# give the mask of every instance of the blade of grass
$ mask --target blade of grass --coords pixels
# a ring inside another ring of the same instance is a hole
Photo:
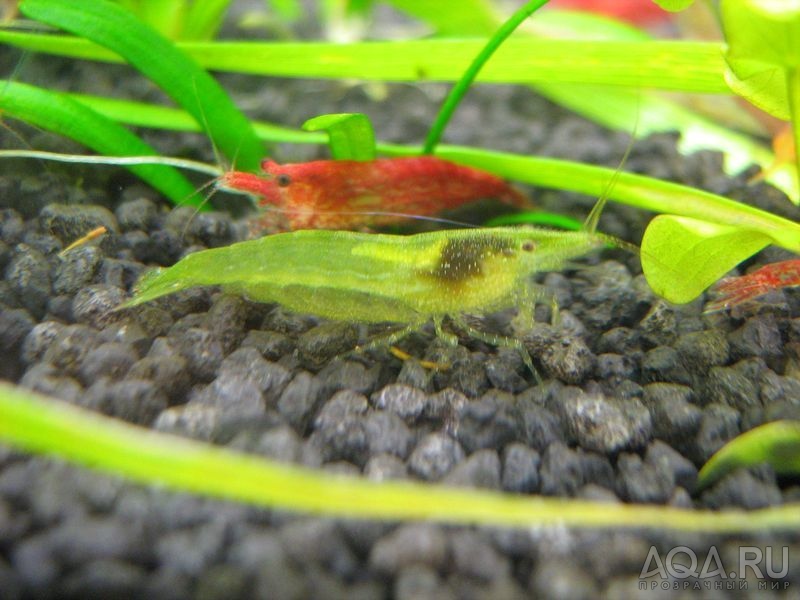
[[[126,424],[7,384],[0,384],[0,437],[6,443],[33,452],[53,454],[74,462],[149,484],[165,485],[174,489],[263,506],[335,516],[396,520],[431,519],[454,523],[520,527],[547,526],[657,528],[687,531],[726,532],[800,528],[800,506],[789,505],[754,511],[698,511],[649,505],[599,504],[586,501],[519,496],[474,490],[449,489],[441,486],[408,482],[372,482],[354,477],[325,474]]]
[[[340,114],[328,114],[315,117],[305,122],[302,127],[304,130],[313,132],[323,130],[328,132],[330,152],[333,158],[339,160],[348,160],[367,161],[375,158],[375,143],[374,130],[368,117],[361,113],[342,113]]]
[[[720,44],[709,42],[596,42],[572,40],[523,39],[508,40],[479,74],[476,81],[494,83],[569,82],[718,94],[730,92],[724,79]],[[180,42],[175,45],[204,67],[214,70],[273,76],[391,81],[452,81],[469,66],[471,56],[475,56],[485,44],[484,40],[462,39],[372,42],[341,44],[322,42]],[[24,33],[0,29],[0,42],[31,50],[66,56],[120,63],[120,58],[87,41],[40,33]],[[603,69],[589,69],[586,64],[603,64]]]
[[[157,155],[156,151],[142,140],[113,121],[78,102],[64,95],[17,82],[0,81],[0,109],[5,115],[19,119],[67,137],[87,146],[98,152],[112,156],[131,155]],[[130,170],[161,192],[175,203],[187,203],[199,207],[203,200],[195,192],[194,186],[178,172],[171,167],[151,165],[129,166]]]
[[[215,37],[222,23],[225,14],[230,4],[231,0],[195,0],[191,5],[183,22],[183,28],[181,34],[181,39],[190,40],[209,40]]]
[[[431,127],[423,145],[423,154],[431,154],[438,143],[447,125],[461,100],[491,57],[520,25],[537,10],[546,4],[547,0],[531,0],[519,9],[495,31],[486,44],[475,57],[459,80],[449,93]]]
[[[778,474],[800,474],[800,422],[784,420],[765,424],[740,435],[718,450],[701,469],[698,476],[698,488],[703,489],[714,483],[735,469],[765,463],[769,463]]]
[[[232,161],[236,159],[241,169],[257,170],[265,151],[249,122],[213,78],[170,42],[121,7],[105,0],[84,0],[78,4],[71,0],[24,0],[19,9],[27,16],[86,38],[117,53],[157,84],[196,119],[204,127],[216,146]]]

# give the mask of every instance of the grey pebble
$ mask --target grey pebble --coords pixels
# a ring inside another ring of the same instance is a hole
[[[546,495],[565,495],[572,496],[586,484],[593,483],[609,489],[613,489],[614,475],[612,467],[606,458],[593,454],[584,454],[571,449],[562,443],[557,442],[550,445],[543,453],[539,472],[540,478],[541,492]]]
[[[162,411],[167,408],[167,400],[158,388],[150,381],[138,380],[133,379],[117,381],[105,377],[95,381],[86,391],[85,395],[78,400],[78,404],[117,418],[141,425],[150,425]]]
[[[433,392],[431,372],[420,364],[417,360],[410,359],[403,361],[400,371],[396,379],[396,384],[407,385],[427,393]]]
[[[538,471],[541,460],[539,453],[535,450],[521,443],[516,442],[508,445],[504,448],[502,456],[502,488],[507,491],[518,493],[532,493],[538,491],[539,485],[539,475]]]
[[[393,597],[399,600],[456,600],[455,593],[440,580],[435,570],[421,565],[412,565],[401,570],[394,578]]]
[[[316,326],[301,334],[297,341],[297,348],[301,356],[311,368],[319,368],[336,356],[341,355],[354,349],[358,342],[358,325],[346,322],[331,321]]]
[[[604,454],[613,454],[624,449],[637,449],[645,446],[652,434],[652,424],[649,412],[638,399],[625,399],[607,398],[603,395],[578,393],[567,397],[561,402],[561,410],[568,432],[581,447]]]
[[[692,403],[694,394],[691,388],[682,385],[663,383],[654,383],[644,386],[643,402],[648,408],[652,418],[654,437],[667,441],[674,446],[684,446],[694,438],[700,425],[702,414],[702,410]]]
[[[196,327],[191,327],[175,340],[176,347],[186,360],[190,373],[195,377],[203,381],[209,381],[213,379],[223,361],[224,355],[222,345],[209,331]]]
[[[704,408],[698,432],[691,447],[692,453],[691,459],[696,464],[703,464],[718,450],[726,443],[735,437],[740,433],[740,413],[731,407],[723,404],[711,404]]]
[[[643,382],[665,382],[676,383],[686,385],[692,385],[692,378],[690,373],[686,369],[682,363],[677,350],[668,346],[658,346],[646,352],[642,360],[641,369]]]
[[[341,390],[352,390],[361,394],[369,395],[377,389],[380,378],[381,365],[377,364],[369,369],[362,364],[357,362],[334,359],[317,374],[322,387],[322,396],[330,396]]]
[[[265,360],[255,348],[239,348],[224,359],[219,368],[219,376],[225,375],[236,376],[253,381],[264,395],[267,406],[274,406],[291,378],[291,374],[284,366]]]
[[[59,370],[49,363],[36,363],[26,371],[19,381],[19,385],[45,395],[55,397],[68,402],[77,402],[84,392],[83,388],[78,381],[71,377],[62,375]]]
[[[295,347],[295,343],[289,336],[273,331],[249,330],[242,341],[241,348],[250,347],[256,348],[265,358],[272,361],[276,361],[283,356],[291,353]]]
[[[123,260],[105,257],[102,261],[98,270],[94,277],[95,282],[113,286],[124,289],[130,289],[138,279],[141,273],[145,271],[144,267],[140,263],[127,260]],[[145,307],[137,307],[137,312]]]
[[[217,409],[221,412],[239,420],[251,419],[263,415],[265,411],[265,406],[262,393],[257,383],[251,379],[240,377],[237,373],[223,372],[208,385],[192,394],[189,404],[210,407]]]
[[[713,367],[707,372],[704,387],[704,393],[703,397],[706,403],[713,403],[726,404],[740,411],[756,406],[760,406],[760,396],[758,384],[742,368],[732,367]]]
[[[92,281],[103,260],[103,255],[101,250],[95,246],[88,245],[72,249],[64,255],[55,270],[55,278],[53,282],[53,291],[57,294],[74,294]]]
[[[671,446],[656,439],[648,446],[645,457],[645,462],[653,466],[661,472],[667,475],[677,485],[689,491],[693,491],[696,485],[698,472],[695,465]]]
[[[65,326],[57,335],[44,353],[43,360],[68,374],[75,374],[79,373],[82,363],[90,351],[101,343],[99,333],[85,325],[78,324]]]
[[[442,478],[464,459],[464,452],[459,443],[449,436],[442,433],[431,433],[422,438],[411,453],[408,463],[410,472],[421,479],[432,481],[437,481]]]
[[[366,455],[368,444],[365,422],[363,418],[368,409],[368,402],[366,397],[353,391],[344,390],[337,393],[322,407],[314,421],[314,428],[311,438],[312,443],[319,448],[325,461],[346,460],[358,465],[363,465],[367,459]]]
[[[5,278],[23,306],[35,317],[39,320],[43,317],[51,291],[51,284],[50,265],[47,259],[42,253],[28,245],[21,244],[15,247],[14,256],[6,268],[5,273]]]
[[[155,543],[154,552],[159,563],[167,568],[188,576],[194,578],[198,577],[223,556],[228,535],[226,523],[212,521],[192,528],[168,531],[159,537]]]
[[[373,547],[369,556],[369,565],[379,572],[393,575],[413,565],[421,565],[434,569],[439,569],[443,568],[448,557],[449,551],[449,544],[446,536],[438,526],[426,523],[411,523],[399,527],[394,531],[377,542]]]
[[[634,454],[622,453],[617,460],[617,489],[621,498],[629,502],[642,503],[664,503],[671,497],[674,486],[674,479],[666,473],[643,461],[639,456]]]
[[[335,522],[328,519],[298,519],[282,527],[280,531],[280,536],[288,555],[298,561],[304,563],[309,561],[323,566],[336,576],[342,578],[350,578],[354,576],[359,568],[359,563],[346,541],[340,529]]]
[[[738,507],[748,510],[753,510],[781,504],[782,500],[781,492],[775,483],[761,480],[753,476],[748,470],[738,469],[725,477],[711,488],[702,494],[702,503],[711,508]]]
[[[364,468],[364,476],[373,481],[382,481],[404,479],[408,478],[408,472],[405,463],[396,456],[388,454],[373,454],[367,462]]]
[[[148,230],[155,223],[157,215],[157,209],[155,204],[148,198],[141,197],[120,203],[115,210],[115,215],[120,227],[123,232],[136,229],[141,230]]]
[[[41,230],[52,234],[59,238],[64,245],[71,243],[97,227],[103,226],[109,231],[113,232],[118,230],[117,220],[109,210],[101,206],[93,205],[82,205],[50,204],[42,209],[39,215],[39,225]]]
[[[104,284],[96,284],[81,288],[75,295],[72,305],[72,312],[76,322],[89,324],[97,328],[101,328],[122,318],[122,313],[113,311],[126,299],[123,290],[117,287]]]
[[[385,411],[376,411],[369,414],[366,419],[365,428],[370,455],[385,453],[396,456],[402,459],[407,457],[413,442],[413,435],[402,419],[393,413]]]
[[[446,475],[443,480],[444,484],[449,486],[479,488],[497,490],[501,488],[501,466],[500,459],[496,451],[491,448],[474,452],[464,460],[455,465]]]
[[[321,400],[320,396],[321,386],[317,378],[305,371],[299,371],[283,390],[277,402],[277,408],[280,414],[301,434],[305,434],[312,418]]]
[[[178,354],[173,356],[147,356],[137,361],[130,367],[127,376],[132,379],[139,379],[150,380],[161,390],[168,400],[169,404],[174,405],[181,401],[189,389],[190,381],[186,360]]]
[[[465,530],[458,530],[453,533],[450,539],[450,545],[452,549],[454,566],[458,572],[471,578],[486,582],[503,579],[509,576],[511,572],[511,565],[509,559],[499,553],[486,536],[475,531]]]
[[[65,596],[69,598],[131,598],[136,596],[144,586],[147,575],[146,571],[143,567],[119,560],[97,559],[82,565],[75,571],[68,574],[60,585]]]
[[[82,382],[86,385],[90,385],[102,377],[109,377],[115,379],[122,379],[133,364],[139,359],[132,346],[127,344],[109,342],[102,344],[88,353],[81,365],[79,373]]]
[[[219,247],[228,245],[236,241],[235,236],[235,231],[227,214],[216,212],[201,212],[193,215],[186,230],[188,236],[192,237],[198,240],[205,246],[209,248]]]
[[[6,310],[0,309],[0,356],[4,357],[0,362],[0,379],[16,380],[22,370],[23,360],[22,348],[34,327],[34,321],[26,311],[22,309]]]
[[[562,600],[592,600],[602,596],[594,580],[586,570],[573,563],[568,563],[558,557],[545,557],[533,570],[529,579],[528,588],[534,597],[547,597]],[[620,596],[607,596],[611,597],[622,597]]]
[[[755,315],[747,319],[740,328],[730,334],[731,352],[734,360],[753,356],[762,358],[772,369],[779,369],[784,357],[784,345],[779,326],[774,313],[768,313]]]
[[[394,383],[388,385],[371,395],[370,402],[375,409],[388,411],[398,416],[409,424],[414,424],[421,416],[426,407],[427,395],[419,389],[407,385]]]
[[[686,333],[679,336],[674,345],[681,362],[688,371],[700,379],[704,378],[710,368],[723,365],[728,361],[730,350],[727,338],[724,332],[714,329]]]
[[[206,327],[222,345],[223,352],[227,354],[235,349],[245,337],[245,325],[248,317],[249,309],[247,302],[239,296],[227,294],[221,294],[216,299],[206,315]]]
[[[485,448],[499,448],[512,441],[523,438],[523,430],[522,421],[513,396],[509,393],[493,389],[485,394],[478,400],[461,404],[455,416],[458,425],[457,438],[460,443],[468,453]]]

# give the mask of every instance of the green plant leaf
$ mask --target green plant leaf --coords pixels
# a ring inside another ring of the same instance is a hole
[[[655,293],[672,302],[682,304],[693,300],[735,266],[774,241],[763,231],[728,225],[723,225],[695,219],[670,215],[660,215],[652,220],[645,232],[641,247],[641,259],[643,271],[648,282]]]
[[[302,127],[306,132],[327,131],[329,138],[329,145],[333,158],[339,160],[351,160],[366,161],[374,159],[376,154],[374,131],[371,123],[367,116],[361,113],[342,113],[317,116],[305,122]]]
[[[489,0],[459,0],[457,10],[444,10],[441,3],[428,0],[388,0],[394,7],[434,26],[439,35],[461,37],[487,34],[487,23],[499,23],[503,20],[496,8],[494,3]]]
[[[728,66],[725,79],[735,92],[763,110],[779,118],[787,120],[791,118],[787,88],[787,72],[800,68],[800,4],[793,2],[776,2],[761,0],[722,0],[720,7],[721,21],[728,46],[724,56]]]
[[[238,166],[245,170],[257,170],[265,151],[248,120],[236,107],[224,91],[212,77],[170,42],[122,7],[106,0],[83,0],[78,3],[71,0],[23,0],[19,9],[27,16],[86,38],[117,53],[151,79],[184,108],[202,125],[216,145],[231,161],[236,160]]]
[[[141,483],[157,485],[214,498],[221,498],[278,509],[363,519],[432,520],[454,523],[529,528],[536,526],[646,528],[715,532],[762,531],[768,528],[800,529],[800,507],[796,503],[759,510],[692,510],[666,506],[595,503],[583,500],[529,496],[453,488],[407,481],[375,482],[356,477],[325,473],[139,427],[0,382],[0,442],[31,452],[48,454]]]
[[[702,489],[712,484],[735,469],[763,463],[767,463],[779,474],[795,475],[800,474],[800,421],[783,420],[764,424],[738,436],[717,451],[701,469],[698,476],[698,487]]]
[[[210,40],[216,35],[221,25],[231,0],[194,0],[188,10],[180,34],[180,39],[189,40]]]
[[[653,0],[655,4],[656,4],[663,9],[670,12],[678,12],[684,10],[693,4],[694,0]]]
[[[158,152],[132,133],[115,122],[65,95],[17,82],[0,81],[0,109],[4,114],[70,138],[108,156],[148,155],[156,156]],[[175,203],[184,203],[199,206],[204,202],[191,183],[173,168],[159,165],[142,165],[127,167],[135,174],[163,193]]]

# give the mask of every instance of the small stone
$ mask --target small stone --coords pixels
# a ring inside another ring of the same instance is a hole
[[[550,410],[532,403],[519,401],[518,405],[521,416],[523,436],[520,441],[542,453],[553,442],[564,442],[566,438],[559,418]]]
[[[694,394],[691,388],[682,385],[663,383],[655,383],[644,386],[644,392],[643,401],[650,411],[652,419],[654,436],[664,440],[674,446],[684,446],[694,438],[700,425],[702,414],[702,410],[691,402]]]
[[[255,348],[240,348],[224,359],[219,369],[219,376],[224,374],[233,375],[251,380],[264,395],[267,406],[276,405],[281,394],[291,378],[291,373],[284,367],[276,363],[266,361]]]
[[[291,354],[295,347],[294,341],[289,337],[283,334],[272,331],[250,330],[245,337],[241,344],[241,348],[251,347],[255,348],[267,359],[273,361],[277,361],[283,356]]]
[[[575,394],[564,402],[561,408],[568,430],[581,447],[604,454],[612,454],[624,449],[635,449],[643,447],[650,438],[652,431],[652,424],[649,411],[636,399],[625,400],[609,399],[602,395],[588,394]]]
[[[366,397],[353,391],[344,390],[335,394],[322,408],[314,421],[314,429],[311,440],[320,450],[325,461],[346,460],[358,465],[363,465],[367,459],[365,455],[368,448],[366,428],[364,417],[368,409],[368,402]]]
[[[25,372],[20,380],[19,385],[47,396],[52,396],[71,403],[77,403],[84,393],[83,387],[73,378],[60,375],[54,366],[45,362],[36,364]]]
[[[90,351],[100,343],[100,337],[98,333],[85,325],[76,324],[64,327],[57,335],[44,354],[43,360],[70,374],[78,374],[83,361]]]
[[[647,352],[644,357],[641,364],[642,378],[645,382],[669,382],[687,385],[692,385],[692,378],[690,374],[682,364],[678,352],[674,348],[666,346],[659,346]]]
[[[206,317],[206,326],[216,339],[221,343],[224,353],[227,354],[239,346],[245,335],[245,325],[247,320],[249,309],[248,305],[244,299],[238,296],[227,294],[220,294],[209,310]]]
[[[424,392],[411,386],[400,384],[389,384],[371,396],[371,403],[377,410],[386,410],[397,415],[407,423],[414,424],[421,416],[425,408],[427,398]]]
[[[322,386],[322,396],[330,396],[341,390],[351,390],[361,394],[370,395],[377,387],[380,375],[380,364],[368,369],[361,363],[350,361],[333,360],[320,371],[317,376]]]
[[[499,456],[495,450],[486,449],[475,452],[458,464],[444,477],[443,482],[446,485],[461,487],[481,488],[493,490],[500,490],[501,468]]]
[[[311,419],[319,404],[321,387],[319,381],[312,375],[305,371],[299,371],[283,390],[277,402],[278,411],[301,435],[306,432]]]
[[[133,423],[144,425],[150,425],[162,411],[168,407],[166,399],[157,387],[151,381],[135,380],[126,380],[114,382],[105,377],[94,382],[86,391],[85,396],[78,400],[78,404]]]
[[[409,458],[409,469],[417,477],[431,481],[438,481],[454,468],[453,467],[464,459],[464,452],[460,445],[452,438],[441,433],[431,433],[421,439]]]
[[[228,415],[239,421],[256,418],[266,413],[262,394],[257,385],[250,379],[240,377],[234,373],[224,372],[201,390],[193,395],[189,404],[207,406],[219,410],[221,414]]]
[[[620,495],[626,501],[638,503],[664,503],[670,498],[674,487],[674,481],[670,473],[666,473],[642,461],[638,455],[623,453],[618,457],[617,464],[617,488]]]
[[[65,246],[82,237],[88,232],[102,226],[108,230],[114,232],[118,231],[118,225],[115,217],[109,210],[101,206],[93,205],[82,205],[50,204],[42,209],[39,215],[39,224],[42,231],[46,231],[58,237]]]
[[[656,439],[648,446],[644,461],[658,470],[658,471],[667,476],[678,486],[690,491],[694,489],[696,484],[698,471],[694,464],[672,447]]]
[[[378,572],[393,575],[412,565],[421,565],[437,570],[443,568],[448,557],[448,544],[446,536],[438,526],[426,523],[412,523],[398,527],[395,531],[378,541],[373,547],[370,553],[369,562],[370,566]]]
[[[718,509],[723,508],[739,507],[748,510],[760,509],[778,505],[782,503],[781,493],[774,481],[770,482],[763,481],[753,476],[748,470],[739,469],[726,476],[709,490],[703,493],[702,498],[703,503],[710,508]]]
[[[55,271],[55,279],[53,283],[53,291],[57,294],[74,294],[89,284],[95,276],[103,260],[103,255],[101,250],[95,246],[81,246],[73,249],[65,253]]]
[[[291,558],[298,562],[316,564],[320,565],[330,570],[339,577],[348,579],[354,577],[360,565],[347,543],[338,525],[330,519],[304,519],[291,522],[281,529],[280,536],[284,547]]]
[[[539,485],[539,475],[538,471],[541,460],[539,453],[535,450],[523,444],[515,442],[506,446],[503,451],[502,486],[505,491],[528,494],[538,491]]]
[[[37,250],[24,244],[19,244],[15,249],[14,256],[6,268],[5,277],[11,288],[25,308],[39,320],[44,314],[51,291],[51,285],[50,266],[45,256]]]
[[[556,378],[567,383],[577,384],[582,382],[593,370],[596,358],[586,344],[583,338],[542,323],[536,323],[533,329],[525,335],[524,342],[530,353],[543,367],[546,375]]]
[[[760,406],[760,396],[757,383],[753,379],[736,367],[712,367],[706,376],[704,397],[707,403],[713,403],[726,404],[742,411],[752,407]]]
[[[148,198],[142,197],[123,202],[116,208],[115,214],[120,227],[122,231],[139,230],[147,231],[154,225],[158,212],[155,204]]]
[[[397,457],[389,454],[378,454],[372,456],[368,461],[364,468],[364,475],[369,479],[373,481],[386,481],[391,480],[406,479],[408,475],[405,463]]]
[[[593,483],[609,489],[613,488],[614,476],[613,469],[608,461],[596,455],[586,454],[581,454],[562,443],[554,442],[544,452],[539,470],[541,493],[545,495],[574,496],[586,483]]]
[[[695,376],[703,378],[711,367],[723,365],[728,361],[730,350],[725,332],[716,329],[690,332],[682,335],[676,341],[674,346],[684,367]]]
[[[191,220],[186,231],[188,235],[198,240],[205,246],[209,248],[214,248],[229,245],[236,241],[235,236],[235,232],[231,224],[230,218],[226,213],[210,212],[202,212],[194,214]]]
[[[130,368],[138,359],[136,353],[130,345],[110,342],[102,344],[88,353],[80,368],[81,381],[88,386],[102,377],[108,377],[116,380],[123,378]]]
[[[402,419],[393,413],[384,411],[377,411],[368,415],[365,425],[366,436],[370,454],[390,454],[405,459],[410,451],[413,440],[412,434]]]
[[[705,407],[697,435],[692,446],[693,452],[691,458],[695,464],[705,464],[710,457],[726,443],[735,437],[740,433],[740,414],[732,407],[721,404],[712,404]]]
[[[308,363],[310,367],[318,368],[334,358],[354,349],[358,342],[358,326],[349,322],[330,321],[317,326],[301,334],[297,341],[297,348],[301,355]]]
[[[213,379],[223,360],[224,355],[222,346],[209,331],[195,327],[189,327],[176,341],[176,347],[187,362],[188,367],[192,375],[203,381],[209,381]]]
[[[511,565],[509,559],[498,552],[485,536],[475,531],[462,530],[454,532],[450,541],[453,554],[453,560],[457,571],[471,578],[483,581],[491,581],[501,579],[509,576],[511,572]]]
[[[97,328],[101,328],[122,318],[122,314],[114,311],[122,302],[125,298],[124,292],[119,288],[103,284],[97,284],[82,288],[75,296],[72,305],[72,310],[74,317],[77,322],[91,325]]]
[[[774,369],[780,368],[784,357],[783,339],[774,313],[770,312],[762,314],[755,315],[747,319],[741,327],[730,334],[731,350],[734,360],[750,357],[759,357],[766,361],[768,365]]]
[[[508,393],[497,390],[493,390],[486,393],[478,400],[462,404],[456,414],[458,425],[457,439],[466,451],[470,453],[480,449],[501,447],[513,440],[521,438],[523,429],[522,421],[513,396]]]
[[[132,365],[127,374],[128,378],[150,380],[158,387],[167,398],[170,404],[176,404],[181,403],[189,388],[190,380],[186,360],[178,355],[172,356],[146,356]]]
[[[34,327],[34,322],[26,310],[20,309],[13,310],[0,310],[0,356],[4,357],[0,362],[0,379],[16,380],[22,368],[22,355],[21,350],[23,345]]]
[[[44,321],[33,326],[23,342],[22,349],[22,359],[26,364],[30,365],[42,359],[45,352],[65,326],[61,323],[56,321]]]

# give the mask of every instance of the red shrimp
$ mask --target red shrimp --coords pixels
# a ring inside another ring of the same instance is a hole
[[[385,158],[368,161],[326,160],[280,165],[268,159],[262,162],[263,175],[232,171],[219,177],[218,188],[250,193],[260,197],[259,205],[273,206],[286,215],[289,229],[351,229],[399,222],[410,215],[429,215],[473,201],[492,198],[520,207],[530,207],[530,202],[526,196],[495,175],[430,156]]]
[[[800,286],[800,259],[794,259],[766,265],[747,275],[725,278],[716,284],[714,290],[719,296],[706,306],[706,312],[715,312],[736,306],[756,298],[772,290],[788,287]]]

